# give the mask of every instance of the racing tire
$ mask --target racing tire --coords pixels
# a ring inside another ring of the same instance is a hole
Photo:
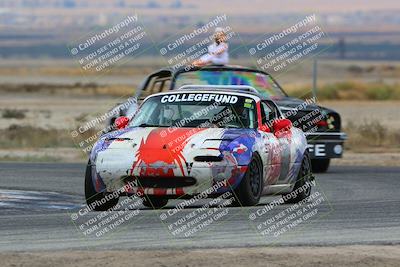
[[[300,190],[298,189],[309,183],[313,178],[311,161],[309,156],[308,153],[305,153],[300,170],[299,171],[294,188],[293,188],[292,192],[283,195],[284,202],[287,204],[292,204],[297,203],[309,197],[310,196],[312,187],[310,183],[306,190]],[[296,190],[300,191],[294,196],[296,197],[291,196],[292,193],[298,191]]]
[[[146,195],[143,199],[143,205],[149,208],[160,209],[167,205],[168,203],[168,199],[164,198],[157,197],[153,196],[150,196]]]
[[[244,206],[253,206],[257,204],[260,200],[264,185],[263,174],[262,162],[258,155],[254,155],[251,160],[249,164],[246,172],[240,183],[234,191],[235,196],[235,200],[234,205],[239,206],[239,205]]]
[[[114,207],[118,203],[119,199],[119,197],[112,197],[107,200],[105,197],[107,195],[103,192],[96,192],[92,181],[92,172],[90,163],[90,159],[87,165],[85,176],[85,197],[87,205],[91,208],[93,204],[93,210],[98,211],[105,211],[110,209]]]
[[[330,159],[312,159],[312,171],[315,173],[322,173],[327,172],[328,169],[330,164]]]

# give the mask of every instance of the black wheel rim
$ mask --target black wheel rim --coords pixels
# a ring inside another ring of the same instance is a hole
[[[261,177],[259,167],[256,161],[253,160],[250,165],[249,167],[250,183],[252,193],[254,197],[257,197],[259,195],[260,191]]]

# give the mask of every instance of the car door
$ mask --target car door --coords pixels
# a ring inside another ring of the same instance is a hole
[[[273,110],[265,103],[261,101],[260,106],[259,131],[261,135],[262,139],[263,147],[263,157],[265,158],[264,163],[264,184],[266,185],[277,184],[280,174],[281,165],[280,148],[280,144],[277,138],[272,131],[273,114]]]
[[[271,169],[267,178],[267,184],[282,184],[286,183],[290,168],[290,162],[291,158],[290,149],[290,132],[283,132],[275,133],[273,127],[275,121],[282,119],[281,113],[275,104],[271,101],[265,101],[265,100],[261,102],[261,109],[262,125],[267,126],[270,133],[264,138],[265,146],[268,150],[269,156],[269,168]]]

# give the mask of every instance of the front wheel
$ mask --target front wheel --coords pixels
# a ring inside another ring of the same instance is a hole
[[[283,195],[283,200],[284,198],[285,203],[297,203],[309,197],[311,193],[311,180],[313,179],[311,163],[308,153],[305,153],[304,156],[301,167],[298,174],[295,185],[292,191],[292,192]]]
[[[316,173],[322,173],[327,172],[328,169],[330,164],[330,159],[312,159],[312,171]]]
[[[252,206],[258,204],[259,200],[260,200],[263,189],[264,182],[263,180],[261,159],[255,155],[252,159],[242,180],[238,186],[234,191],[237,204],[244,206]]]
[[[111,195],[107,195],[103,192],[96,192],[92,181],[92,170],[90,160],[89,161],[87,165],[85,176],[85,196],[87,205],[92,209],[96,211],[105,211],[110,209],[117,205],[119,198],[118,196]]]

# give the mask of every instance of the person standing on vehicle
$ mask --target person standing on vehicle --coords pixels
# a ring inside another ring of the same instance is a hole
[[[193,62],[193,66],[199,67],[211,64],[223,65],[228,64],[229,61],[228,46],[226,35],[223,28],[218,27],[215,29],[214,38],[214,43],[208,46],[208,54],[206,54],[201,57]]]

